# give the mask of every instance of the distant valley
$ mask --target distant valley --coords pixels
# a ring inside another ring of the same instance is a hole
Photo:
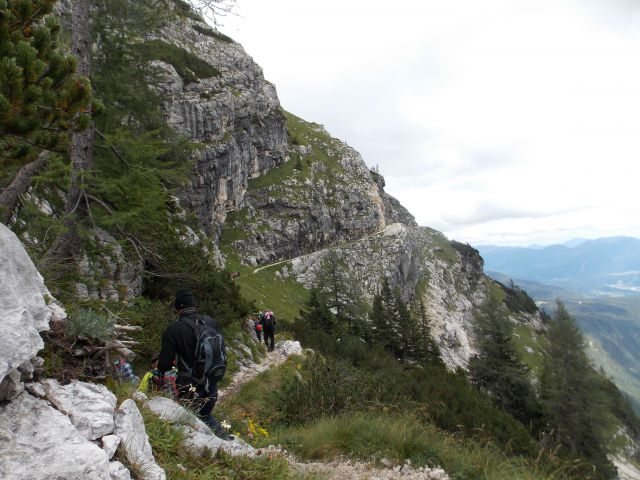
[[[640,293],[640,239],[628,237],[612,237],[593,240],[570,241],[563,245],[555,245],[544,247],[515,247],[481,246],[477,247],[485,261],[485,270],[499,272],[512,277],[559,287],[589,296],[610,295],[627,295]]]
[[[549,311],[554,309],[556,300],[561,300],[575,317],[588,340],[590,356],[597,367],[601,367],[632,400],[636,409],[640,410],[640,240],[627,237],[613,237],[594,240],[581,240],[545,247],[513,247],[481,246],[477,247],[485,261],[485,271],[495,279],[507,285],[512,281],[521,287],[543,308]]]

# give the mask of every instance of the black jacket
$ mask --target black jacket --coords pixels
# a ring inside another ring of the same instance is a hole
[[[168,327],[163,334],[161,351],[158,361],[158,370],[164,372],[170,369],[175,358],[179,375],[189,376],[181,362],[178,358],[182,360],[189,366],[193,365],[196,345],[196,335],[192,323],[188,323],[185,318],[194,319],[201,318],[213,328],[219,332],[218,324],[216,320],[209,316],[197,313],[195,309],[190,308],[184,310],[177,320]]]

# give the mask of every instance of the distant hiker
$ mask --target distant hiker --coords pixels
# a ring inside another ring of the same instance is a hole
[[[174,301],[174,309],[178,317],[165,331],[162,340],[162,347],[158,362],[158,369],[163,372],[171,369],[172,363],[175,359],[178,371],[176,382],[180,399],[190,403],[202,421],[210,427],[218,437],[224,440],[234,439],[224,429],[211,413],[217,400],[218,394],[217,383],[222,377],[227,362],[221,335],[217,321],[209,316],[196,313],[194,295],[188,290],[179,290]],[[205,362],[200,362],[204,357],[199,356],[197,350],[212,353]],[[224,365],[220,368],[219,361],[223,361]],[[215,369],[211,370],[213,360]]]
[[[121,354],[117,360],[115,360],[114,365],[116,372],[116,378],[121,382],[125,382],[136,383],[140,380],[135,374],[131,365],[126,356]]]
[[[275,342],[274,338],[276,321],[275,316],[272,311],[266,311],[263,316],[262,325],[263,328],[265,345],[266,345],[269,351],[273,351]]]
[[[162,388],[163,384],[162,373],[157,367],[159,354],[157,353],[152,356],[150,364],[152,369],[146,373],[142,378],[138,390],[144,393],[151,391],[158,391]]]
[[[253,322],[254,324],[254,329],[259,343],[261,342],[262,328],[263,330],[262,324],[260,320],[262,313],[263,312],[258,312],[260,313],[256,314]]]

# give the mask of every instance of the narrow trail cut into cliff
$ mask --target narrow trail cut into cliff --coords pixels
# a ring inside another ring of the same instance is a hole
[[[386,227],[382,229],[361,237],[355,240],[338,245],[334,245],[326,247],[322,249],[295,257],[290,258],[286,259],[259,267],[253,270],[253,275],[265,269],[293,261],[297,259],[305,257],[312,254],[317,254],[324,251],[333,249],[338,248],[345,248],[356,243],[376,236],[385,233]]]

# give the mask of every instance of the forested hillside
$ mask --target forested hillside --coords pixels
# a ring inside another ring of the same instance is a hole
[[[140,409],[155,461],[170,478],[304,478],[292,465],[300,461],[351,459],[384,469],[409,465],[425,479],[437,465],[451,478],[615,479],[616,465],[640,462],[640,424],[628,402],[611,382],[595,371],[586,357],[584,340],[563,305],[549,318],[522,289],[496,282],[485,275],[479,251],[418,223],[401,204],[386,192],[383,174],[368,167],[359,153],[318,126],[281,109],[275,88],[241,46],[205,22],[201,12],[182,0],[112,0],[60,2],[45,0],[0,1],[0,106],[1,204],[4,224],[17,235],[49,287],[39,293],[43,305],[58,299],[69,315],[40,330],[44,345],[34,382],[22,385],[32,375],[11,358],[2,374],[3,409],[30,413],[25,405],[53,403],[66,384],[101,391],[117,421]],[[274,310],[277,320],[277,340],[299,340],[304,350],[233,391],[215,410],[240,439],[216,455],[188,448],[203,433],[195,423],[155,416],[165,399],[136,397],[130,387],[114,381],[113,359],[126,350],[140,375],[160,344],[162,333],[175,318],[171,306],[177,289],[192,290],[201,312],[216,316],[228,342],[229,362],[222,389],[251,368],[274,359],[255,338],[252,319],[258,310]],[[0,467],[18,478],[33,478],[11,466],[20,455],[11,414],[0,421],[0,447],[11,453]],[[135,464],[124,440],[114,456],[136,478],[157,478]],[[20,249],[4,226],[1,248]],[[253,453],[270,444],[283,445],[265,457]],[[5,302],[20,289],[12,285]],[[19,277],[20,267],[6,274]]]

